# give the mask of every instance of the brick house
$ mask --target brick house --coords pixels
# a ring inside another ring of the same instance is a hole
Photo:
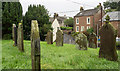
[[[74,30],[75,32],[79,32],[82,33],[82,32],[87,30],[88,29],[93,27],[93,28],[95,32],[96,32],[95,28],[96,30],[96,25],[101,22],[99,22],[99,21],[101,17],[101,8],[100,7],[98,8],[86,10],[82,10],[77,14],[74,16],[74,22],[75,20],[74,25]],[[102,14],[104,15],[105,14],[104,9]]]
[[[110,17],[110,23],[116,28],[118,37],[120,37],[120,11],[115,11],[113,12],[109,12],[105,15],[104,16],[104,17],[102,18],[103,22],[104,25],[106,20],[105,19],[108,14]]]

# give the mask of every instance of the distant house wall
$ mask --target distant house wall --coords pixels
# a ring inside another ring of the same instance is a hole
[[[82,16],[80,17],[75,17],[74,20],[75,20],[74,27],[74,31],[77,32],[76,29],[77,31],[77,26],[79,26],[79,32],[84,32],[82,31],[81,30],[83,25],[84,27],[84,31],[88,30],[87,29],[87,26],[93,27],[93,16]],[[90,18],[90,24],[87,24],[87,18]],[[79,20],[79,24],[76,23],[76,19],[78,18]]]
[[[117,31],[117,34],[119,38],[120,36],[120,21],[110,21],[110,22],[114,27]],[[105,24],[105,22],[102,23]]]
[[[98,30],[100,28],[101,22],[102,21],[98,21],[101,19],[101,10],[99,10],[94,16],[94,21],[93,28],[95,33],[97,34],[97,23],[98,25]],[[102,13],[102,18],[105,14],[104,10]]]
[[[60,26],[59,23],[57,19],[55,19],[52,24],[53,32],[53,43],[56,39],[56,35],[57,29],[59,27],[60,30]]]

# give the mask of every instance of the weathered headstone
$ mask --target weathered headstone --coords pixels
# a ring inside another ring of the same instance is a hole
[[[101,41],[100,45],[101,44],[99,52],[99,57],[102,58],[106,58],[107,60],[116,61],[117,61],[118,57],[116,50],[116,36],[117,34],[114,27],[113,28],[112,24],[109,23],[109,16],[106,17],[106,22],[100,29],[100,43]]]
[[[53,44],[53,33],[50,29],[47,34],[47,39],[46,37],[47,43],[48,44]]]
[[[87,36],[86,35],[82,33],[83,34],[78,34],[75,39],[76,44],[76,48],[80,50],[87,50]]]
[[[31,27],[31,53],[32,65],[32,69],[36,71],[40,71],[40,42],[39,29],[37,20],[32,20]]]
[[[17,28],[15,24],[13,24],[12,29],[12,37],[14,42],[13,46],[17,46]]]
[[[22,52],[24,52],[24,48],[23,37],[23,27],[22,23],[19,23],[18,26],[18,32],[17,37],[18,35],[17,39],[17,43],[18,49]]]
[[[89,36],[89,47],[92,48],[97,48],[97,38],[95,33],[91,33]]]
[[[62,30],[57,30],[56,37],[56,46],[63,46],[63,34]]]

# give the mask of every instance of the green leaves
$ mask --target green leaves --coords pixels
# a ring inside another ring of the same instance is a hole
[[[38,24],[40,28],[39,28],[41,39],[41,40],[45,40],[45,36],[43,35],[47,34],[47,32],[50,28],[51,30],[51,23],[49,23],[49,18],[47,9],[45,9],[45,7],[41,5],[36,5],[38,6],[34,5],[32,6],[31,4],[28,8],[28,10],[23,18],[23,22],[24,26],[23,24],[24,28],[24,35],[25,33],[24,37],[25,35],[24,39],[29,40],[30,38],[31,24],[31,20],[37,20],[38,22]]]

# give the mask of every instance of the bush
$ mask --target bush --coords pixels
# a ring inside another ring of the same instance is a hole
[[[12,35],[10,34],[4,34],[3,37],[4,40],[8,40],[12,38]]]
[[[62,31],[63,30],[72,30],[74,28],[70,27],[60,27]]]
[[[116,41],[116,48],[120,50],[120,41]]]

